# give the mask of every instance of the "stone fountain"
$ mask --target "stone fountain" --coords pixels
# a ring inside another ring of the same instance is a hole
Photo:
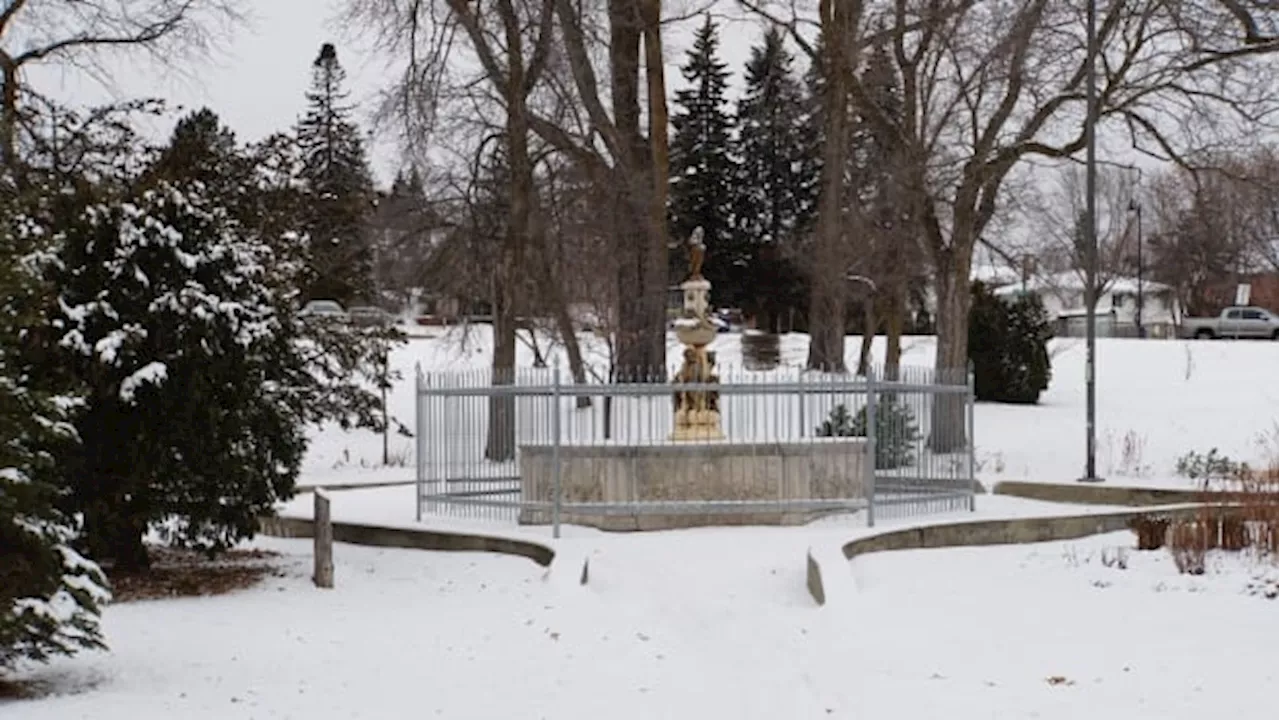
[[[675,334],[684,346],[682,366],[674,377],[674,424],[666,444],[568,443],[521,445],[519,461],[522,507],[519,517],[520,524],[549,524],[558,483],[563,505],[561,522],[610,530],[656,530],[711,525],[792,525],[810,521],[823,501],[848,501],[863,497],[870,486],[865,442],[862,438],[728,439],[722,429],[719,393],[713,390],[681,390],[680,384],[713,384],[720,381],[715,371],[715,353],[708,349],[718,335],[708,316],[711,285],[700,273],[705,251],[700,227],[690,238],[690,275],[681,285],[685,316],[676,322]]]
[[[705,384],[719,382],[714,370],[715,356],[707,348],[716,339],[717,329],[708,318],[711,283],[702,276],[701,271],[705,250],[702,240],[702,228],[697,228],[690,239],[691,260],[690,275],[681,285],[685,316],[676,323],[676,336],[684,346],[683,363],[675,378],[676,385],[684,383]],[[706,390],[684,391],[678,389],[674,394],[674,429],[669,439],[676,441],[700,441],[724,439],[718,403],[718,393]]]

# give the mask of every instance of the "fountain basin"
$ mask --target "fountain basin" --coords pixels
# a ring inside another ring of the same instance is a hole
[[[562,445],[558,449],[562,494],[561,522],[615,531],[670,529],[722,525],[798,525],[830,510],[798,506],[803,501],[848,501],[850,506],[867,496],[868,479],[865,438],[819,438],[796,442],[714,442],[644,446],[602,445]],[[520,447],[521,502],[550,505],[554,499],[555,451],[553,445],[525,445]],[[521,524],[548,524],[552,520],[549,508],[524,506],[518,519]],[[728,507],[732,502],[753,501],[763,504],[757,507]]]

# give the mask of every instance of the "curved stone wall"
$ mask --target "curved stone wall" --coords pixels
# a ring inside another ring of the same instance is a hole
[[[1058,516],[969,521],[892,530],[853,540],[841,545],[839,553],[810,548],[807,556],[806,583],[811,595],[819,605],[824,605],[852,582],[847,561],[861,554],[895,550],[1011,544],[1024,544],[1073,539],[1127,529],[1131,521],[1142,516],[1180,517],[1193,516],[1202,510],[1202,506],[1185,504],[1115,512]]]

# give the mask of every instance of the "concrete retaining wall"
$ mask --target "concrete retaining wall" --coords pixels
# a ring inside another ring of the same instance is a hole
[[[345,522],[332,522],[334,541],[357,545],[438,551],[491,552],[525,557],[544,567],[550,567],[556,554],[552,548],[535,542],[518,539],[419,529],[383,527]],[[311,538],[314,534],[314,523],[311,519],[271,517],[259,519],[259,532],[263,535],[286,538]],[[586,573],[584,568],[582,577],[585,584]]]
[[[417,481],[409,478],[409,480],[379,481],[364,483],[324,483],[312,485],[297,485],[294,490],[298,494],[312,492],[317,488],[335,491],[340,491],[370,489],[414,485]]]
[[[861,554],[894,550],[1034,543],[1073,539],[1127,529],[1133,519],[1143,516],[1156,516],[1174,518],[1194,516],[1202,509],[1196,505],[1165,506],[1157,508],[1081,515],[970,521],[893,530],[851,541],[841,547],[844,562],[823,557],[820,551],[810,548],[807,559],[806,582],[810,594],[819,605],[826,604],[837,589],[851,582],[847,561]]]
[[[1016,481],[1004,481],[996,484],[992,490],[993,494],[1059,503],[1122,506],[1147,506],[1205,502],[1207,493],[1196,490],[1182,490],[1153,488],[1108,486],[1078,483],[1072,484],[1053,484]],[[1249,500],[1252,494],[1239,492],[1215,492],[1211,494],[1215,501],[1228,504],[1240,503]]]

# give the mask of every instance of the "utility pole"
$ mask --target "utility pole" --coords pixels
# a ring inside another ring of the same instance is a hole
[[[1098,51],[1096,0],[1087,0],[1086,87],[1086,120],[1085,129],[1086,151],[1086,278],[1086,459],[1085,472],[1080,482],[1101,482],[1102,478],[1096,476],[1096,307],[1098,299],[1098,251],[1096,205],[1097,176],[1096,153],[1096,127],[1099,113],[1097,93],[1096,62]]]

